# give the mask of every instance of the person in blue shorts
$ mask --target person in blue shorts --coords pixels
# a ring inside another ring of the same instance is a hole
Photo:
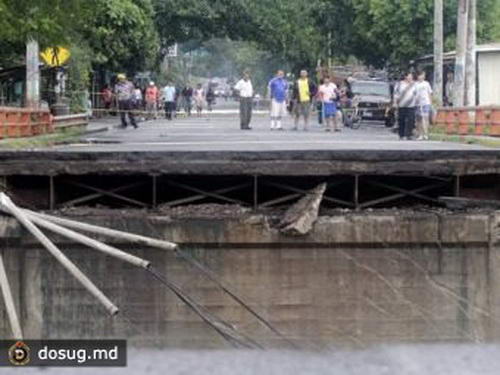
[[[324,77],[324,83],[320,87],[318,91],[318,97],[321,103],[322,107],[322,111],[323,117],[325,124],[325,131],[341,131],[336,126],[336,121],[337,107],[336,102],[338,98],[338,89],[335,83],[331,82],[329,76]]]

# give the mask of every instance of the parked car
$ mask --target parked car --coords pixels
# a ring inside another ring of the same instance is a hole
[[[353,104],[359,117],[359,120],[383,121],[387,127],[392,127],[394,123],[394,115],[391,108],[392,98],[389,82],[369,80],[357,80],[351,83],[352,91],[354,95]]]

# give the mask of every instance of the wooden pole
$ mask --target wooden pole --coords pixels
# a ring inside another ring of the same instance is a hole
[[[14,339],[19,340],[23,340],[23,335],[21,327],[19,321],[11,291],[10,285],[7,276],[4,262],[3,255],[0,251],[0,285],[5,303],[6,309]]]
[[[435,102],[438,107],[442,106],[443,102],[443,52],[444,48],[443,35],[443,0],[435,0],[434,5],[434,90],[433,88]]]
[[[454,106],[461,107],[465,105],[465,71],[466,57],[467,35],[467,30],[469,7],[469,0],[459,0],[457,19],[457,30],[456,53],[455,71],[454,94],[454,98],[453,102]]]
[[[111,229],[89,224],[45,214],[41,214],[28,210],[23,210],[25,213],[32,214],[36,216],[47,220],[48,221],[70,228],[118,239],[146,246],[158,248],[166,250],[174,250],[177,248],[177,244],[170,242],[151,238],[143,236],[120,231]]]
[[[476,25],[477,9],[477,0],[469,0],[468,24],[467,31],[466,65],[465,68],[465,87],[466,91],[465,102],[465,106],[476,106],[476,73],[477,69],[476,54],[476,43],[477,35],[476,31],[477,27]]]
[[[149,268],[150,262],[135,256],[126,253],[121,250],[100,242],[91,238],[61,226],[40,218],[33,214],[27,213],[29,219],[39,226],[65,237],[88,246],[104,253],[108,255],[122,260],[138,267]]]
[[[0,193],[0,204],[2,208],[13,216],[39,241],[62,265],[69,272],[93,295],[101,302],[111,315],[118,314],[119,310],[93,283],[73,262],[62,253],[60,249],[55,246],[32,222],[23,211],[16,206],[5,193]]]

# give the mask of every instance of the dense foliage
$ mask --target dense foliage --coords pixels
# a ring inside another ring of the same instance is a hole
[[[353,56],[373,66],[402,65],[419,55],[432,52],[433,0],[0,0],[0,67],[21,61],[25,41],[30,38],[38,39],[42,47],[55,44],[76,45],[90,56],[93,64],[115,71],[121,70],[131,72],[153,68],[159,71],[160,62],[168,46],[176,42],[183,43],[184,51],[197,49],[209,40],[222,40],[245,41],[247,45],[237,45],[238,56],[232,56],[237,66],[254,63],[255,54],[249,54],[248,50],[259,51],[258,57],[278,61],[290,68],[313,67],[319,60],[324,61],[331,53],[338,61]],[[480,43],[500,39],[500,0],[480,0],[479,5],[478,31]],[[445,24],[446,44],[449,49],[453,48],[456,23],[457,0],[445,0]]]
[[[433,35],[433,22],[434,0],[351,0],[355,12],[353,26],[356,31],[353,45],[354,49],[350,53],[355,54],[360,58],[374,65],[381,66],[388,64],[403,65],[410,60],[423,54],[432,53]],[[500,25],[497,21],[500,14],[500,0],[480,0],[478,4],[478,43],[500,40]],[[445,14],[444,24],[445,36],[445,43],[448,50],[454,49],[456,28],[457,0],[444,0]]]

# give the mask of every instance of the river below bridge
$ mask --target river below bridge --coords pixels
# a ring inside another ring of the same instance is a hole
[[[37,368],[23,369],[21,374],[32,375],[137,375],[141,374],[156,375],[276,375],[303,374],[380,375],[497,375],[500,367],[500,345],[419,345],[417,346],[383,346],[361,351],[340,351],[332,350],[315,353],[276,351],[239,351],[235,350],[219,351],[190,351],[130,350],[127,368],[55,368],[45,369]],[[0,374],[13,374],[13,369],[0,369]]]

